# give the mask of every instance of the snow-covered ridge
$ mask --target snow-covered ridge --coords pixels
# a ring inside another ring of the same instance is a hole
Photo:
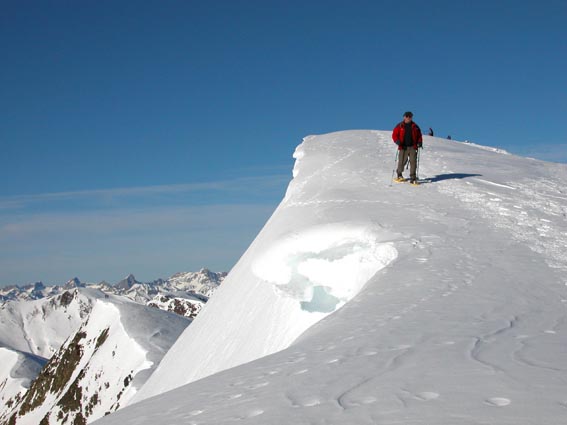
[[[332,151],[316,148],[317,144],[311,144],[312,137],[308,137],[295,151],[294,179],[290,183],[284,199],[253,243],[229,274],[211,302],[189,329],[184,333],[168,353],[154,374],[133,400],[138,401],[237,365],[242,364],[284,349],[308,328],[344,305],[357,294],[370,278],[396,258],[397,252],[390,241],[394,235],[363,215],[327,217],[322,224],[319,214],[347,199],[362,197],[360,182],[348,180],[334,181],[327,185],[321,183],[328,170],[337,169],[348,173],[350,165],[343,157],[336,159]],[[307,205],[313,205],[314,212],[307,214],[301,209]],[[346,158],[354,158],[356,150],[348,151]],[[194,341],[200,341],[198,349]]]
[[[136,302],[179,314],[191,319],[197,315],[208,299],[220,285],[227,273],[215,273],[205,269],[198,272],[179,273],[164,281],[157,281],[152,284],[135,283],[135,278],[130,279],[132,286],[125,291],[104,284],[90,285],[83,284],[76,277],[60,287],[47,287],[40,283],[24,288],[10,301],[3,302],[0,306],[0,346],[48,359],[56,352],[67,338],[75,333],[92,310],[93,300],[92,294],[98,290],[110,297],[116,295]],[[5,292],[14,292],[13,287]]]
[[[233,423],[266,424],[313,423],[337,424],[462,425],[484,424],[513,425],[559,425],[565,421],[567,381],[567,289],[565,285],[567,254],[560,247],[567,232],[567,166],[523,158],[463,143],[426,137],[420,163],[421,187],[391,183],[395,147],[388,131],[350,131],[307,137],[296,152],[296,166],[285,199],[229,276],[209,307],[182,336],[151,379],[152,392],[141,388],[147,398],[101,420],[101,425],[147,425],[181,423],[220,425]],[[327,313],[302,309],[321,285],[325,291],[317,307],[332,307],[342,290],[333,279],[344,271],[348,289],[356,279],[345,273],[359,260],[369,267],[376,257],[373,246],[396,250],[397,257],[378,270],[343,307],[312,323],[305,320]],[[265,352],[274,354],[232,368],[223,350],[237,357]],[[176,369],[185,360],[194,358],[195,346],[210,346],[200,363]],[[160,393],[216,369],[222,371],[165,393]],[[274,339],[289,346],[275,353]],[[238,323],[227,332],[223,329],[230,320]],[[298,337],[291,337],[301,325],[304,331]],[[319,272],[321,264],[330,268],[328,273]]]
[[[89,387],[83,391],[84,398],[77,400],[78,407],[61,413],[62,417],[93,419],[127,404],[131,397],[152,372],[178,335],[200,311],[222,281],[226,273],[215,273],[205,269],[195,273],[179,273],[167,280],[161,280],[146,284],[139,282],[131,275],[113,287],[105,283],[85,285],[76,277],[60,287],[47,287],[40,283],[21,288],[9,288],[4,292],[11,294],[10,301],[4,301],[0,306],[0,418],[13,415],[16,410],[23,410],[17,423],[33,423],[44,418],[49,410],[57,411],[54,405],[71,390],[57,386],[57,393],[41,399],[41,403],[34,404],[33,414],[21,405],[30,394],[43,393],[52,386],[40,378],[47,372],[39,372],[49,360],[48,370],[58,374],[61,361],[75,348],[85,350],[80,361],[64,374],[68,380],[76,380],[81,367],[83,372],[77,383]],[[108,346],[93,348],[93,342],[107,331],[84,326],[101,320],[98,316],[105,316],[102,321],[110,327],[123,326],[121,341],[113,350],[113,356],[98,367],[96,363]],[[124,379],[130,385],[126,393],[118,387],[104,389],[105,397],[97,395],[101,390],[99,381],[113,379],[117,376],[124,387]],[[121,314],[101,314],[102,306],[119,307]],[[146,353],[143,360],[136,360],[129,355],[137,352],[137,344]],[[169,318],[167,311],[185,318],[181,321]],[[129,371],[123,376],[114,374],[116,368]],[[96,379],[85,372],[97,368]],[[133,366],[129,360],[139,361]],[[33,382],[35,389],[28,391]],[[92,402],[87,396],[97,399]],[[77,342],[69,345],[77,337]],[[73,382],[65,382],[68,387]],[[91,382],[92,377],[97,383]]]
[[[178,315],[143,306],[116,296],[109,296],[92,289],[75,289],[91,300],[92,308],[87,319],[75,333],[71,335],[44,368],[25,393],[13,394],[4,402],[6,408],[0,411],[0,420],[16,424],[61,423],[88,423],[126,405],[152,372],[168,349],[190,321]]]
[[[75,333],[91,312],[93,304],[93,299],[81,290],[67,291],[52,297],[29,301],[19,301],[7,302],[0,307],[0,346],[9,347],[19,351],[28,353],[48,359],[54,354],[68,337]]]
[[[476,147],[476,148],[485,150],[497,153],[509,155],[509,152],[501,148],[492,147],[478,144],[465,140],[463,143]]]

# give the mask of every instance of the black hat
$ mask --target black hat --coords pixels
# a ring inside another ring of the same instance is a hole
[[[411,118],[413,117],[413,113],[409,111],[408,111],[406,112],[405,112],[403,116],[405,117],[409,117]]]

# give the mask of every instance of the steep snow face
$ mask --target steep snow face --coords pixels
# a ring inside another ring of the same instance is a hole
[[[509,425],[558,424],[565,423],[567,395],[567,255],[564,239],[567,234],[567,166],[522,158],[489,148],[426,137],[420,161],[421,187],[390,183],[396,151],[389,132],[351,131],[306,138],[296,154],[297,165],[285,200],[223,285],[244,290],[246,301],[214,297],[211,303],[223,301],[213,312],[219,327],[242,318],[242,311],[250,315],[231,336],[211,327],[210,340],[221,339],[216,348],[241,349],[240,338],[244,335],[259,349],[263,343],[271,348],[270,329],[279,329],[272,319],[279,317],[282,299],[290,313],[286,324],[291,328],[298,319],[326,313],[305,311],[300,304],[309,299],[310,287],[323,286],[328,297],[340,298],[343,293],[335,290],[333,279],[339,271],[310,273],[309,260],[325,265],[338,258],[347,269],[352,263],[343,259],[355,251],[375,260],[381,243],[397,250],[397,257],[373,276],[349,302],[305,331],[287,349],[132,405],[101,420],[100,425],[212,424],[343,424],[456,425],[488,424]],[[207,347],[207,334],[198,333],[193,341],[184,341],[186,352],[176,346],[178,365],[191,358],[196,346]],[[327,247],[340,245],[327,233],[338,234],[347,247],[355,245],[354,238],[361,238],[359,250]],[[262,258],[274,265],[281,275],[260,264]],[[314,234],[322,234],[320,245],[311,241]],[[193,326],[206,317],[207,307]]]
[[[336,212],[349,207],[349,200],[364,197],[366,188],[359,179],[332,179],[336,175],[347,175],[353,165],[347,158],[354,160],[355,150],[349,151],[346,159],[337,155],[342,146],[320,149],[306,142],[297,149],[294,155],[297,160],[294,172],[295,177],[289,187],[285,198],[254,242],[227,277],[213,299],[167,354],[160,366],[136,397],[135,402],[220,371],[284,349],[308,328],[342,306],[356,295],[372,276],[396,258],[397,252],[392,243],[395,233],[384,229],[379,222],[363,214],[329,214],[323,221],[317,212],[327,210],[330,204]],[[301,207],[310,206],[308,214]]]

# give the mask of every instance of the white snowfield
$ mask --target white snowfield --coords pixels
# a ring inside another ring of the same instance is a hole
[[[69,296],[68,304],[62,301],[62,295],[32,301],[6,302],[0,309],[0,346],[8,347],[26,353],[30,353],[48,359],[57,351],[69,335],[74,334],[79,328],[92,309],[93,300],[80,292],[76,294],[70,291],[74,295]]]
[[[39,373],[47,361],[43,358],[27,353],[16,350],[10,347],[6,347],[0,346],[0,365],[3,365],[0,369],[0,413],[5,407],[5,403],[10,399],[27,390],[33,380]]]
[[[305,138],[295,152],[296,164],[286,197],[201,314],[178,340],[134,399],[138,402],[96,422],[102,424],[342,424],[458,425],[463,424],[558,425],[567,423],[567,166],[518,157],[498,150],[425,136],[420,165],[421,186],[390,182],[396,150],[389,131],[347,131]]]

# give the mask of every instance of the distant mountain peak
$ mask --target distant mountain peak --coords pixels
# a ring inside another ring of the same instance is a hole
[[[119,290],[127,290],[129,289],[136,284],[138,284],[141,282],[136,281],[134,274],[130,274],[113,286]]]
[[[46,288],[43,282],[39,281],[39,282],[34,283],[34,290],[42,290]]]
[[[86,285],[81,282],[78,277],[75,277],[71,279],[62,287],[67,290],[81,287],[85,287]]]

